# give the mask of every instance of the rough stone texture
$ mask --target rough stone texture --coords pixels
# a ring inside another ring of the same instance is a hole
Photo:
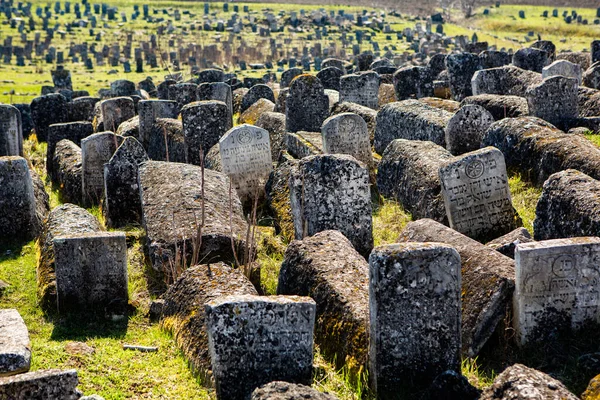
[[[364,164],[357,161],[354,157],[346,155],[320,155],[306,157],[293,167],[289,182],[295,234],[295,239],[301,239],[325,230],[338,230],[348,238],[358,252],[365,256],[371,251],[373,244],[370,191],[369,186],[369,174]]]
[[[37,272],[37,287],[38,299],[42,307],[47,310],[52,308],[56,309],[56,290],[54,256],[54,250],[53,241],[55,237],[73,234],[82,234],[102,231],[102,227],[96,218],[86,210],[75,205],[67,203],[53,209],[48,216],[42,233],[40,236],[40,257],[38,261]]]
[[[587,324],[600,322],[600,309],[598,305],[598,291],[600,284],[600,270],[596,262],[600,254],[600,237],[580,237],[575,238],[548,240],[517,245],[515,253],[516,271],[513,318],[513,324],[520,344],[542,341],[552,337],[555,330],[570,329],[574,331]]]
[[[205,168],[220,172],[224,172],[223,171],[220,152],[220,148],[219,144],[215,144],[210,150],[204,159],[204,166]]]
[[[233,116],[233,103],[231,87],[227,84],[223,82],[207,82],[199,85],[197,91],[197,98],[199,101],[210,100],[216,100],[224,102],[228,108],[230,116]]]
[[[16,309],[0,309],[0,377],[13,375],[23,373],[29,371],[31,360],[31,345],[27,328],[22,318]]]
[[[339,91],[340,87],[340,78],[345,74],[342,69],[332,66],[330,67],[322,68],[316,75],[322,83],[324,88]]]
[[[120,124],[134,117],[135,115],[135,109],[134,102],[131,97],[117,97],[104,100],[99,103],[102,114],[103,125],[104,129],[112,132],[116,132]]]
[[[275,380],[281,380],[310,385],[312,381],[313,347],[313,336],[316,308],[315,302],[308,297],[288,296],[231,295],[217,298],[205,304],[206,321],[210,356],[217,397],[223,399],[246,400],[257,387]],[[253,338],[255,346],[248,346],[248,337]]]
[[[230,115],[226,104],[220,101],[200,101],[191,103],[182,108],[181,113],[183,124],[183,130],[186,153],[186,162],[191,164],[200,165],[200,151],[206,154],[232,126]]]
[[[591,379],[585,391],[581,396],[581,400],[597,400],[600,396],[600,375],[596,375],[592,380]]]
[[[581,171],[595,178],[600,178],[600,149],[592,144],[582,136],[566,134],[543,120],[533,117],[521,117],[519,118],[510,118],[498,121],[491,125],[487,132],[482,145],[487,146],[494,146],[503,152],[507,167],[517,169],[536,185],[541,186],[550,175],[556,172],[571,168]]]
[[[119,137],[111,132],[104,132],[91,135],[81,140],[82,162],[82,193],[83,203],[91,205],[99,204],[104,196],[104,164],[108,162],[116,150],[119,144]]]
[[[20,111],[12,105],[6,105],[0,104],[0,156],[23,156],[23,137],[21,117]]]
[[[559,381],[539,371],[520,364],[515,364],[506,369],[499,375],[497,376],[492,385],[484,390],[479,400],[514,400],[521,399],[568,400],[577,400],[576,396],[569,392],[567,388]]]
[[[371,167],[373,162],[367,124],[359,115],[350,113],[342,113],[330,117],[323,122],[321,130],[323,141],[323,152],[326,154],[348,154],[353,156],[359,161],[363,162],[366,166]]]
[[[38,140],[43,141],[47,141],[47,133],[49,125],[57,123],[67,122],[68,116],[68,112],[67,101],[65,97],[56,93],[45,95],[34,99],[31,103],[31,115]]]
[[[121,123],[118,128],[116,132],[117,135],[125,137],[132,137],[139,140],[140,136],[140,130],[139,125],[140,127],[140,120],[138,115],[134,117]]]
[[[503,51],[499,51],[485,50],[478,54],[481,67],[483,69],[495,68],[510,64],[512,60],[512,55],[508,53]]]
[[[462,354],[472,357],[476,356],[495,330],[498,323],[505,315],[507,308],[511,303],[514,286],[515,269],[513,260],[478,242],[430,219],[421,219],[407,225],[398,239],[399,242],[438,242],[448,244],[457,250],[461,257],[462,291]]]
[[[319,132],[324,120],[328,117],[329,111],[329,100],[319,79],[314,76],[303,74],[293,79],[286,100],[286,130],[290,132],[306,131]]]
[[[57,181],[57,176],[61,171],[53,168],[52,160],[53,160],[57,143],[64,139],[66,139],[72,142],[78,146],[81,146],[81,140],[93,134],[93,125],[89,122],[72,122],[68,123],[54,124],[49,126],[48,129],[46,163],[46,169],[48,173],[53,181]]]
[[[549,77],[556,76],[563,76],[568,78],[572,78],[577,80],[577,84],[581,86],[582,78],[582,70],[580,65],[570,62],[566,60],[558,60],[543,68],[542,72],[542,76],[544,79]]]
[[[273,112],[265,112],[260,115],[255,125],[268,131],[270,138],[272,159],[277,161],[280,151],[285,150],[285,146],[284,142],[286,121],[284,114]]]
[[[489,94],[510,95],[525,97],[525,93],[528,86],[542,82],[542,77],[540,73],[525,70],[512,65],[478,71],[474,74],[471,82],[473,95]]]
[[[418,99],[419,101],[428,105],[432,107],[441,109],[447,111],[451,113],[455,113],[459,110],[461,103],[453,100],[446,99],[442,99],[435,97],[426,97]]]
[[[455,248],[439,243],[402,243],[376,247],[369,256],[369,303],[370,313],[369,368],[371,384],[379,399],[397,399],[397,394],[414,392],[427,388],[438,375],[447,370],[460,371],[461,349],[461,258]]]
[[[340,78],[340,87],[339,91],[340,95],[340,102],[352,102],[376,110],[378,109],[378,97],[380,81],[380,77],[376,72],[370,71],[366,71],[355,74],[345,75]]]
[[[197,77],[198,83],[217,83],[224,82],[225,77],[223,76],[225,75],[223,71],[218,69],[205,69],[198,72]]]
[[[288,183],[292,167],[299,162],[293,159],[288,153],[283,151],[277,166],[270,176],[265,187],[267,204],[274,218],[274,223],[277,234],[280,234],[289,242],[294,239],[295,235],[291,208],[289,184]]]
[[[519,68],[536,72],[541,73],[544,67],[548,65],[552,62],[552,56],[548,52],[541,49],[529,47],[531,48],[522,48],[517,50],[513,55],[513,59],[512,61],[513,65]]]
[[[397,101],[396,95],[393,84],[381,83],[379,88],[378,97],[378,103],[379,107],[389,103]],[[331,96],[330,98],[330,110],[332,106],[333,106]],[[333,102],[335,105],[339,100],[339,93],[337,100]]]
[[[445,62],[448,74],[452,98],[457,101],[461,101],[466,97],[473,95],[471,84],[471,80],[473,76],[480,68],[478,55],[470,53],[460,53],[458,54],[451,54],[446,57]]]
[[[367,107],[354,103],[346,102],[335,104],[331,110],[330,114],[331,116],[342,113],[348,112],[353,113],[359,115],[364,119],[367,124],[368,130],[369,132],[370,142],[373,143],[375,132],[376,125],[377,111]]]
[[[332,394],[320,392],[308,386],[280,381],[275,381],[255,389],[252,393],[250,400],[335,400],[338,398]]]
[[[448,122],[445,131],[446,148],[454,155],[458,155],[479,149],[486,130],[494,121],[493,116],[483,107],[476,105],[465,105],[458,110]]]
[[[116,80],[111,82],[110,86],[112,93],[116,96],[128,96],[135,95],[136,88],[134,83],[128,80],[120,79],[122,80]]]
[[[283,88],[289,87],[292,80],[296,77],[303,74],[303,70],[300,68],[294,67],[296,68],[291,68],[287,70],[283,71],[282,75],[281,73],[280,87]]]
[[[430,67],[414,66],[407,66],[396,71],[393,76],[394,87],[397,100],[405,100],[411,98],[433,97],[433,81],[434,77]]]
[[[600,89],[600,62],[595,62],[584,72],[582,80],[584,86],[595,89]]]
[[[174,101],[158,100],[143,100],[138,103],[139,123],[139,137],[136,138],[145,146],[147,146],[151,140],[153,126],[158,118],[169,118],[176,119],[179,112],[178,104]]]
[[[552,41],[546,40],[538,40],[534,42],[529,46],[529,47],[542,50],[547,52],[548,56],[549,62],[553,62],[555,58],[556,52],[556,47],[553,43]]]
[[[73,369],[71,370],[41,370],[8,377],[0,378],[0,399],[17,400],[75,400],[80,399],[81,394],[77,389],[78,382],[77,371]]]
[[[302,132],[291,133],[287,132],[284,139],[285,146],[290,155],[299,159],[312,155],[322,154],[323,145],[322,140],[322,136],[320,132]]]
[[[95,105],[100,101],[99,97],[82,96],[74,99],[69,105],[68,121],[82,121],[93,122],[94,116],[94,111]]]
[[[579,117],[594,117],[600,115],[600,90],[593,89],[581,86],[578,89],[578,101],[577,105]]]
[[[261,98],[265,98],[275,104],[275,97],[272,89],[268,86],[264,84],[258,84],[249,89],[247,93],[242,96],[240,107],[240,114],[247,110],[249,107]]]
[[[167,78],[157,86],[157,95],[158,99],[163,100],[169,100],[169,87],[177,83],[175,80]]]
[[[176,119],[162,118],[158,118],[152,127],[148,145],[148,155],[150,159],[160,161],[166,161],[184,163],[186,162],[186,151],[184,142],[183,125],[181,121]]]
[[[550,176],[543,186],[543,191],[536,208],[536,217],[534,221],[534,239],[541,240],[586,236],[596,236],[600,230],[600,209],[597,198],[600,194],[600,182],[583,173],[572,169],[568,169]]]
[[[205,304],[224,295],[257,295],[255,288],[245,275],[223,263],[218,262],[207,265],[200,265],[192,267],[183,272],[181,276],[167,291],[163,296],[164,302],[163,317],[161,324],[164,328],[172,333],[177,344],[191,364],[193,370],[197,372],[204,383],[210,383],[210,375],[211,363],[208,346],[208,337],[205,322]]]
[[[64,139],[57,143],[52,161],[54,173],[53,181],[58,185],[64,202],[78,204],[82,203],[82,161],[81,148],[71,141]]]
[[[281,295],[290,295],[309,296],[314,299],[317,305],[315,340],[322,352],[331,360],[335,359],[338,368],[346,367],[355,372],[367,366],[369,312],[368,299],[368,265],[364,258],[354,249],[346,237],[337,231],[324,231],[302,240],[293,241],[287,248],[280,272],[277,293]]]
[[[493,117],[497,121],[506,118],[514,118],[529,115],[529,111],[527,101],[525,98],[517,96],[507,95],[485,94],[479,94],[481,95],[472,96],[465,98],[460,104],[461,107],[468,105],[477,105],[486,109]]]
[[[272,112],[275,110],[275,104],[268,100],[264,98],[260,98],[243,112],[240,115],[238,121],[239,124],[250,124],[254,125],[263,113]]]
[[[178,104],[179,110],[188,104],[197,101],[197,91],[198,85],[191,83],[175,83],[177,84],[170,85],[168,89],[169,95],[169,100],[174,101]]]
[[[388,104],[382,107],[377,116],[374,143],[374,149],[378,154],[382,154],[389,143],[394,139],[427,140],[439,145],[445,147],[445,128],[452,116],[449,112],[429,106],[417,100],[406,100]]]
[[[447,218],[441,191],[441,183],[439,178],[438,171],[443,162],[452,158],[451,154],[442,147],[428,141],[423,141],[400,139],[396,139],[387,146],[377,170],[377,186],[380,194],[387,198],[396,200],[410,213],[414,219],[430,218],[447,225]]]
[[[24,139],[29,137],[34,126],[33,121],[31,115],[31,111],[30,104],[13,104],[13,106],[19,110],[21,118],[22,126],[22,133]]]
[[[139,181],[142,199],[143,222],[147,235],[147,243],[152,267],[158,271],[163,271],[176,257],[176,243],[180,252],[185,241],[188,254],[184,256],[191,259],[192,238],[196,237],[198,227],[202,222],[202,176],[200,167],[184,164],[149,161],[139,166]],[[206,262],[235,262],[232,248],[231,233],[238,238],[234,240],[240,263],[245,241],[247,226],[243,216],[241,202],[232,188],[231,197],[231,215],[233,226],[230,225],[229,179],[222,173],[204,169],[204,192],[205,222],[202,232],[202,245],[199,251],[199,260]]]
[[[555,60],[566,60],[573,63],[580,65],[582,71],[586,70],[590,67],[591,63],[591,56],[589,52],[578,52],[564,51],[556,54]]]
[[[515,248],[517,244],[526,243],[532,242],[533,240],[528,230],[522,227],[520,227],[506,234],[485,244],[494,249],[504,255],[513,259],[514,257]]]
[[[285,114],[286,106],[287,99],[289,91],[289,87],[285,88],[283,88],[279,90],[278,95],[275,102],[275,107],[274,112],[282,113]]]
[[[526,91],[526,95],[530,115],[543,119],[556,126],[565,126],[571,120],[578,116],[577,108],[578,102],[578,85],[575,79],[557,76],[544,79],[540,84],[531,85]]]
[[[480,398],[481,391],[470,384],[466,377],[463,376],[458,372],[450,370],[444,372],[438,376],[422,395],[420,400],[476,400]]]

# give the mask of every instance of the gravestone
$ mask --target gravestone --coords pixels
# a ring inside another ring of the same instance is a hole
[[[440,167],[439,172],[446,211],[451,228],[465,235],[482,242],[486,242],[508,233],[522,224],[512,205],[504,157],[498,149],[491,147],[487,147],[480,150],[464,154],[447,161]]]
[[[79,312],[83,314],[103,313],[107,311],[118,313],[125,313],[128,301],[127,248],[124,232],[94,232],[92,233],[57,236],[53,239],[57,295],[57,306],[59,313]]]
[[[64,89],[73,90],[72,84],[71,75],[70,71],[66,70],[62,66],[58,66],[56,70],[51,71],[51,74],[55,88],[56,90],[60,89]]]
[[[199,101],[191,103],[182,108],[181,112],[186,153],[186,159],[189,164],[200,165],[201,159],[200,151],[205,156],[209,151],[211,147],[218,143],[220,138],[232,127],[232,123],[228,108],[224,102],[212,100],[210,101]]]
[[[514,66],[527,70],[536,72],[541,73],[543,68],[548,65],[552,62],[551,55],[546,51],[541,49],[535,48],[521,48],[514,53],[512,62]]]
[[[228,109],[231,118],[233,118],[233,106],[231,86],[226,83],[222,82],[209,82],[205,83],[201,83],[198,87],[197,92],[197,97],[198,101],[212,100],[216,100],[225,103]]]
[[[0,309],[0,377],[11,376],[27,372],[30,368],[31,358],[31,345],[28,330],[19,312],[15,309],[5,309]]]
[[[373,163],[367,125],[363,118],[356,114],[352,113],[342,113],[330,117],[324,121],[321,130],[323,141],[323,152],[326,154],[349,154],[369,167]]]
[[[475,54],[469,53],[449,54],[445,60],[450,85],[450,89],[453,99],[457,101],[461,101],[466,97],[473,95],[472,89],[471,80],[476,71],[480,69],[479,57]]]
[[[82,162],[82,197],[85,204],[94,205],[100,204],[101,199],[103,198],[104,184],[104,164],[110,160],[118,146],[118,139],[116,135],[111,132],[104,132],[91,135],[81,140]]]
[[[134,117],[135,115],[135,107],[133,99],[130,97],[117,97],[101,101],[99,105],[101,110],[103,121],[104,130],[109,130],[113,132],[116,132],[120,124]]]
[[[142,215],[140,195],[137,176],[139,164],[148,160],[148,157],[142,145],[134,137],[126,137],[104,168],[105,200],[103,210],[108,227],[118,227],[125,226],[129,224],[141,224],[142,220]]]
[[[593,40],[591,44],[591,63],[593,64],[598,61],[600,61],[600,40]]]
[[[206,69],[199,72],[197,81],[199,84],[206,83],[211,83],[224,82],[224,72],[220,70],[216,69]]]
[[[412,66],[398,69],[393,75],[394,89],[397,100],[403,100],[413,98],[432,97],[434,94],[433,79],[434,77],[430,67]]]
[[[254,199],[263,195],[265,183],[273,168],[272,163],[269,131],[248,124],[244,124],[230,129],[219,141],[219,150],[223,172],[228,175],[242,203],[251,203]]]
[[[169,95],[169,99],[177,102],[180,109],[186,105],[193,102],[197,100],[196,92],[198,86],[193,83],[176,83],[168,87]]]
[[[211,358],[212,372],[215,380],[217,397],[221,399],[246,400],[254,389],[264,384],[279,380],[310,385],[312,378],[313,348],[313,337],[316,309],[316,303],[309,297],[289,296],[273,296],[265,297],[249,295],[221,296],[205,304],[205,308],[209,350]],[[254,345],[249,345],[249,338]]]
[[[47,139],[48,126],[52,124],[66,122],[68,119],[68,108],[66,98],[60,94],[54,93],[34,98],[30,104],[31,110],[31,115],[38,140],[45,142]]]
[[[378,109],[378,96],[379,92],[380,78],[378,74],[374,72],[361,72],[363,73],[342,76],[340,79],[340,102],[351,102],[368,107],[372,109]]]
[[[540,83],[527,87],[526,96],[530,115],[543,119],[560,128],[563,127],[573,119],[578,117],[578,83],[576,79],[559,76],[554,76],[545,79]]]
[[[515,251],[516,274],[514,300],[514,326],[521,344],[543,340],[556,329],[577,329],[587,322],[600,323],[600,269],[597,261],[600,256],[600,239],[596,237],[578,237],[576,238],[545,240],[545,241],[517,244]]]
[[[178,102],[166,100],[142,100],[138,102],[139,126],[139,137],[140,141],[143,145],[148,146],[153,125],[158,118],[169,118],[176,119],[179,113]]]
[[[286,130],[290,132],[306,131],[309,132],[319,132],[323,122],[329,114],[329,100],[319,79],[314,76],[305,74],[297,77],[293,80],[286,98]]]
[[[53,166],[53,160],[56,146],[62,139],[68,139],[78,146],[81,146],[81,140],[93,134],[93,128],[92,123],[80,121],[80,122],[63,123],[50,125],[48,132],[48,136],[46,156],[46,170],[53,181],[57,182],[57,174],[60,171],[54,171]]]
[[[295,239],[302,239],[325,230],[338,230],[349,239],[357,251],[364,256],[368,255],[373,245],[370,192],[369,185],[369,174],[364,164],[360,163],[353,156],[336,154],[334,155],[317,155],[304,157],[297,165],[293,166],[289,180],[290,196],[295,235]]]
[[[101,99],[97,97],[86,96],[82,96],[74,99],[70,105],[69,110],[69,121],[87,121],[92,122],[95,116],[94,111],[95,106]]]
[[[256,84],[250,88],[248,92],[243,96],[241,103],[240,110],[240,114],[247,110],[249,107],[261,98],[264,98],[274,103],[275,103],[275,99],[273,91],[270,87],[264,84]]]
[[[15,106],[0,104],[0,156],[23,156],[23,138],[21,117],[21,113]]]
[[[336,67],[332,66],[330,67],[324,68],[319,71],[316,76],[317,76],[323,85],[324,89],[329,89],[339,91],[340,87],[340,78],[345,74],[342,70]]]
[[[135,95],[136,91],[135,83],[128,80],[121,79],[111,82],[110,88],[114,95],[118,97],[123,96],[130,96]]]
[[[484,135],[487,129],[494,121],[492,114],[482,107],[477,105],[465,105],[458,110],[448,122],[445,131],[446,148],[454,155],[459,155],[468,152],[478,150],[481,146]]]
[[[558,60],[543,68],[542,73],[542,78],[546,78],[554,76],[563,76],[568,78],[572,78],[577,80],[578,85],[581,85],[582,79],[582,70],[581,65],[570,62],[566,60]]]
[[[461,360],[461,258],[454,248],[444,244],[407,242],[376,247],[369,257],[369,288],[370,322],[369,363],[370,378],[378,399],[395,399],[398,393],[409,393],[424,389],[441,373],[448,370],[460,372]]]
[[[303,74],[303,70],[300,68],[291,68],[281,73],[281,78],[280,87],[283,88],[290,86],[291,81],[296,77],[302,74]]]

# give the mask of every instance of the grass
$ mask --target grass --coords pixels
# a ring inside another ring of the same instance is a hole
[[[522,179],[519,173],[514,173],[509,176],[509,185],[511,193],[513,205],[522,219],[524,227],[533,235],[533,222],[535,218],[535,212],[537,204],[542,192],[542,188],[537,188]]]
[[[394,201],[390,200],[382,200],[381,204],[373,210],[373,229],[374,245],[379,246],[385,244],[395,243],[400,233],[407,223],[412,219],[411,215],[404,210],[401,205]]]

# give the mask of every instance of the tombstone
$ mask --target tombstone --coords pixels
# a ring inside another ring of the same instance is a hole
[[[591,64],[593,64],[598,61],[600,61],[600,40],[593,40],[591,44]]]
[[[464,105],[459,109],[449,121],[446,127],[445,132],[446,148],[454,155],[458,155],[480,149],[483,138],[487,129],[494,121],[494,117],[484,108],[478,105]]]
[[[324,89],[318,78],[314,76],[305,74],[297,77],[292,82],[286,100],[286,129],[290,132],[304,131],[313,132],[319,132],[322,124],[329,114],[329,97],[324,93]]]
[[[510,64],[512,60],[512,57],[509,53],[502,51],[487,50],[480,53],[479,56],[481,67],[483,69],[495,68]]]
[[[520,344],[544,340],[556,330],[567,329],[576,330],[589,322],[600,323],[599,293],[600,289],[600,270],[596,261],[600,255],[600,239],[596,237],[577,237],[518,244],[515,251],[516,274],[514,300],[514,326]]]
[[[271,145],[268,131],[248,124],[244,124],[230,129],[219,141],[219,150],[223,172],[228,175],[242,203],[251,204],[255,198],[263,196],[266,181],[272,170]]]
[[[226,83],[222,82],[209,82],[205,83],[201,83],[198,87],[197,92],[197,97],[198,101],[212,100],[216,100],[221,101],[226,104],[231,118],[233,118],[233,104],[231,86]]]
[[[212,101],[199,101],[191,103],[182,108],[181,113],[183,124],[184,141],[186,150],[186,162],[195,165],[201,165],[201,160],[209,151],[232,126],[231,119],[227,105],[220,101],[210,100]]]
[[[224,82],[224,72],[220,70],[216,69],[204,69],[198,73],[198,78],[197,80],[198,84],[205,83]]]
[[[55,123],[61,123],[67,121],[68,117],[68,108],[66,98],[60,94],[54,93],[34,98],[30,104],[31,110],[31,116],[37,137],[39,141],[45,142],[47,139],[48,126]]]
[[[57,300],[57,307],[60,314],[70,313],[93,314],[98,313],[102,315],[107,311],[122,314],[126,313],[128,301],[127,248],[124,232],[94,232],[90,233],[58,236],[53,239],[53,246],[55,265]]]
[[[367,257],[373,246],[370,191],[369,186],[369,174],[364,164],[360,163],[353,156],[336,154],[305,156],[299,163],[292,168],[289,184],[290,190],[290,199],[296,239],[302,239],[306,237],[325,230],[338,230],[348,238],[358,252]]]
[[[321,130],[323,141],[323,152],[326,154],[349,154],[369,167],[373,164],[368,130],[367,125],[363,118],[356,114],[347,112],[331,116],[325,120],[322,126]]]
[[[323,85],[324,89],[329,89],[339,91],[340,87],[340,79],[344,74],[341,69],[331,66],[332,67],[327,67],[320,70],[316,75],[319,79]]]
[[[109,130],[113,132],[116,132],[120,124],[135,116],[135,107],[133,99],[130,97],[117,97],[101,101],[99,105],[102,113],[103,122],[105,130]]]
[[[313,348],[313,337],[316,309],[315,301],[308,297],[290,296],[275,296],[263,297],[251,295],[234,295],[219,297],[205,304],[206,323],[213,376],[215,381],[217,397],[221,399],[242,400],[248,398],[254,389],[272,381],[286,381],[310,385],[312,378]],[[254,345],[248,346],[248,338],[252,338]]]
[[[173,79],[165,79],[164,81],[160,83],[157,87],[157,91],[158,97],[160,100],[169,100],[169,87],[177,83],[178,82]]]
[[[460,372],[461,360],[461,259],[456,249],[445,244],[408,242],[375,247],[369,258],[369,298],[370,320],[369,360],[371,382],[378,399],[396,398],[398,393],[412,393],[427,388],[440,373],[449,370]]]
[[[142,223],[142,215],[140,195],[140,191],[138,185],[138,165],[148,160],[148,157],[142,145],[134,137],[126,137],[104,168],[105,200],[103,210],[106,220],[107,226],[112,228]]]
[[[542,73],[542,78],[546,78],[554,76],[563,76],[569,78],[573,78],[577,80],[578,85],[581,85],[582,79],[582,70],[581,65],[570,62],[566,60],[558,60],[543,68]]]
[[[54,171],[54,165],[53,161],[55,154],[55,150],[57,145],[61,140],[66,139],[72,142],[78,146],[81,146],[81,140],[93,134],[93,127],[91,122],[77,121],[79,122],[63,123],[50,125],[48,131],[48,135],[46,157],[46,170],[52,181],[57,182],[60,171]]]
[[[282,73],[281,78],[280,86],[281,88],[285,88],[289,86],[292,80],[303,73],[302,69],[298,68],[290,68]]]
[[[0,156],[23,156],[23,137],[21,115],[20,111],[15,107],[11,105],[6,105],[0,104]]]
[[[555,76],[544,79],[541,83],[532,85],[527,88],[526,95],[530,115],[543,119],[560,128],[565,126],[571,120],[578,117],[578,84],[576,79],[559,76]]]
[[[378,108],[378,101],[380,78],[378,74],[374,72],[361,72],[361,73],[342,76],[340,79],[340,102],[351,102],[377,110]]]
[[[541,73],[543,68],[551,62],[550,54],[546,51],[541,49],[535,48],[521,48],[514,53],[512,63],[519,68],[536,72]]]
[[[175,101],[163,100],[142,100],[138,103],[139,123],[139,140],[143,145],[147,147],[150,141],[150,135],[153,129],[153,125],[158,118],[169,118],[176,119],[179,113],[179,109],[178,105]]]
[[[486,242],[503,235],[517,228],[521,222],[512,204],[504,157],[498,149],[491,147],[487,147],[480,150],[467,153],[443,163],[439,170],[439,174],[442,186],[442,193],[449,222],[452,229],[481,242]]]
[[[178,83],[169,86],[169,100],[177,101],[179,109],[188,104],[196,101],[198,99],[196,97],[197,85],[193,83]]]
[[[398,69],[393,75],[394,89],[397,100],[404,100],[412,98],[432,97],[434,93],[433,80],[433,75],[430,67],[412,66]]]
[[[458,54],[452,54],[447,56],[445,62],[448,71],[448,75],[451,93],[454,100],[458,101],[462,101],[464,98],[472,95],[472,89],[471,80],[476,71],[480,69],[479,58],[476,54],[468,53],[460,53]]]
[[[81,140],[82,162],[82,196],[86,205],[98,205],[103,198],[104,184],[104,164],[109,162],[115,151],[118,146],[118,138],[113,132],[103,132],[91,135]]]

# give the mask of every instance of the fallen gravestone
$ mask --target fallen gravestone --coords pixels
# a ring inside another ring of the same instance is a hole
[[[82,161],[81,148],[71,141],[64,139],[56,144],[54,155],[52,161],[52,170],[56,171],[53,175],[52,179],[60,188],[62,200],[67,203],[82,204]]]
[[[512,65],[502,67],[480,70],[473,75],[471,82],[473,95],[489,94],[510,95],[525,97],[525,93],[528,87],[541,82],[542,78],[541,74],[535,72],[522,69]]]
[[[77,388],[78,382],[77,371],[73,369],[71,370],[40,370],[16,375],[8,377],[0,378],[0,398],[14,400],[50,399],[71,400],[75,400],[80,399],[81,393]]]
[[[29,371],[31,360],[31,345],[27,328],[19,312],[15,309],[0,309],[0,377],[20,374]]]
[[[489,94],[479,94],[481,95],[470,96],[464,99],[460,104],[461,107],[468,105],[477,105],[482,107],[490,113],[496,121],[506,118],[514,118],[522,116],[527,116],[529,112],[527,101],[525,98],[517,96]]]

